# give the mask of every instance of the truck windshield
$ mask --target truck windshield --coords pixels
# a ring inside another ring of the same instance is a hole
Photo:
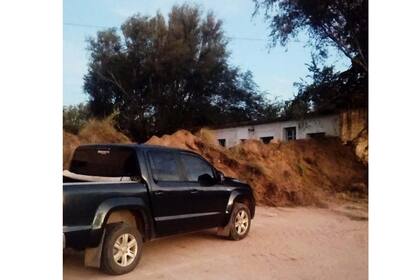
[[[135,149],[124,147],[108,147],[104,148],[100,147],[79,147],[74,153],[70,168],[71,172],[84,175],[110,177],[131,177],[140,175]]]

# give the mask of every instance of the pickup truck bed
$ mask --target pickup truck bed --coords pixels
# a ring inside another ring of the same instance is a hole
[[[149,211],[150,205],[146,185],[134,182],[109,183],[79,182],[77,183],[64,183],[65,200],[63,212],[63,219],[65,223],[63,227],[63,231],[66,236],[67,246],[79,249],[98,246],[104,229],[103,225],[111,209],[118,209],[118,207],[124,207],[124,209],[135,209],[141,211],[147,215],[145,220],[152,223]],[[145,236],[150,237],[152,232],[145,233]]]

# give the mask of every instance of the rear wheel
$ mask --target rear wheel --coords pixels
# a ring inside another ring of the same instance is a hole
[[[137,265],[140,259],[143,245],[142,237],[137,228],[128,225],[124,223],[119,223],[117,224],[111,224],[107,226],[103,247],[101,265],[101,269],[106,273],[115,275],[127,273],[133,270]]]
[[[229,237],[230,239],[235,240],[240,240],[244,238],[248,233],[250,229],[251,223],[251,216],[249,208],[245,204],[239,203],[235,203],[234,206],[231,216],[229,224],[230,224]]]

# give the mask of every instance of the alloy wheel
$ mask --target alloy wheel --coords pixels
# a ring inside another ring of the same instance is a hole
[[[120,235],[115,241],[113,248],[113,256],[115,263],[116,263],[120,266],[124,267],[128,266],[133,262],[137,255],[138,249],[138,245],[137,241],[134,236],[128,233],[127,233]]]
[[[242,235],[246,232],[249,225],[249,220],[248,215],[245,210],[240,210],[237,214],[235,218],[235,229],[237,233],[237,234]]]

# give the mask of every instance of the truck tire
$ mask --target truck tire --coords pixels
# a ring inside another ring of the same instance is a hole
[[[229,238],[236,241],[242,239],[246,237],[250,229],[251,223],[251,214],[248,206],[242,203],[235,203],[231,215],[229,223],[230,227],[229,232]]]
[[[127,273],[133,270],[137,265],[140,260],[142,251],[143,243],[142,237],[137,228],[124,223],[107,224],[103,247],[101,262],[101,269],[106,273],[116,275]]]

